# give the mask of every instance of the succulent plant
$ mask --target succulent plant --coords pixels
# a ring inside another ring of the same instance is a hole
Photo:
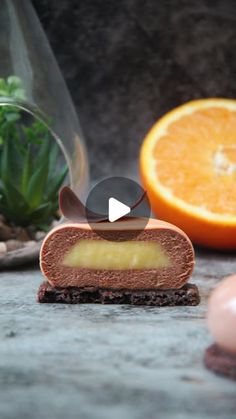
[[[44,123],[37,120],[27,119],[25,114],[19,109],[13,106],[0,106],[0,212],[5,218],[9,224],[23,226],[33,225],[38,228],[46,230],[57,215],[58,209],[58,192],[68,172],[67,164],[57,171],[57,163],[60,150],[58,144],[52,141],[49,131]],[[0,96],[6,96],[19,99],[25,99],[26,95],[20,79],[14,76],[11,76],[6,79],[0,79]]]

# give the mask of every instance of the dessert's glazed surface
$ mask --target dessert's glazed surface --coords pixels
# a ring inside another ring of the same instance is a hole
[[[215,341],[215,343],[207,348],[205,352],[204,361],[207,368],[218,374],[224,375],[232,379],[236,380],[236,275],[234,274],[223,279],[220,283],[213,291],[209,299],[207,319],[209,330]]]
[[[85,267],[77,267],[65,266],[65,259],[70,253],[80,242],[88,240],[96,242],[96,247],[100,242],[103,247],[105,241],[94,232],[88,224],[84,224],[70,223],[59,226],[50,232],[43,243],[41,251],[41,268],[43,273],[51,285],[55,287],[84,287],[88,286],[93,287],[111,289],[160,289],[181,288],[187,281],[192,271],[194,264],[194,253],[192,245],[189,239],[181,230],[170,224],[157,220],[150,220],[144,230],[139,230],[139,219],[133,219],[114,223],[100,223],[96,225],[96,230],[99,229],[106,232],[107,236],[111,243],[119,244],[122,249],[122,241],[129,237],[131,232],[139,232],[137,236],[129,241],[136,246],[139,241],[144,245],[150,246],[150,244],[157,246],[157,257],[164,256],[166,263],[162,263],[163,266],[139,269],[117,269],[117,264],[114,265],[115,269],[100,269]],[[107,264],[107,261],[101,261],[101,264]]]
[[[234,354],[236,358],[236,275],[232,275],[225,278],[212,293],[209,300],[208,309],[208,325],[210,332],[214,338],[216,343],[224,350],[233,354]]]

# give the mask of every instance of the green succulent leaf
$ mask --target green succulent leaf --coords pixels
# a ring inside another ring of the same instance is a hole
[[[47,191],[47,198],[52,201],[55,196],[57,197],[58,192],[64,181],[68,172],[68,168],[69,167],[65,166],[64,167],[59,174],[54,177],[49,183],[49,185]]]
[[[41,162],[41,163],[36,170],[32,176],[28,185],[26,196],[27,196],[27,200],[31,208],[36,208],[39,206],[43,199],[43,195],[48,175],[48,160],[46,159],[45,161]]]
[[[7,79],[7,85],[11,86],[15,88],[17,88],[21,86],[22,86],[22,82],[20,78],[16,76],[12,75],[13,76],[9,76]],[[5,84],[6,84],[6,82],[3,80],[5,79],[1,79]]]
[[[49,170],[49,161],[50,147],[50,143],[48,139],[46,137],[43,142],[40,145],[40,147],[37,158],[36,157],[35,163],[36,167],[43,162],[47,161],[48,167]]]
[[[29,208],[27,203],[24,197],[18,190],[15,186],[8,181],[4,181],[4,194],[9,207],[11,210],[18,209],[23,210],[27,212]]]
[[[18,88],[14,90],[14,97],[18,99],[25,100],[26,98],[25,93],[23,88]]]
[[[3,181],[7,181],[8,180],[9,168],[8,161],[9,163],[9,143],[10,142],[6,141],[3,146],[3,149],[1,155],[1,177]]]
[[[22,176],[21,181],[21,191],[24,196],[28,193],[27,192],[28,185],[30,181],[32,169],[32,161],[31,150],[31,146],[30,142],[27,146],[27,148],[24,160]]]
[[[5,118],[7,122],[15,122],[19,120],[20,118],[20,114],[16,112],[8,112],[7,114],[6,112]]]
[[[46,223],[42,222],[40,222],[36,224],[37,228],[41,231],[48,232],[50,230],[50,226]]]
[[[50,132],[44,122],[39,120],[30,121],[28,118],[25,118],[24,113],[15,106],[0,106],[0,213],[3,214],[10,223],[23,226],[33,225],[46,231],[49,227],[53,219],[57,217],[58,205],[58,192],[66,177],[68,172],[67,166],[59,167],[59,157],[60,149],[58,145],[52,138]],[[16,76],[11,76],[6,79],[0,78],[0,96],[7,96],[18,99],[26,99],[26,93],[23,87],[21,79]]]
[[[18,176],[22,169],[22,157],[19,152],[16,142],[12,141],[9,140],[11,139],[5,139],[1,155],[1,177],[4,183],[9,181],[15,185],[17,185],[18,181],[19,181]],[[10,132],[9,134],[8,132],[8,138],[9,136]]]
[[[9,182],[5,182],[4,189],[3,202],[0,203],[2,213],[8,220],[12,221],[13,218],[16,223],[23,226],[28,224],[28,218],[29,208],[28,204],[21,193],[17,189],[16,187]]]
[[[54,176],[55,172],[55,169],[58,157],[59,151],[59,147],[57,143],[54,143],[51,148],[50,152],[49,161],[49,176],[50,178]]]
[[[51,207],[51,203],[50,202],[46,202],[38,207],[37,209],[31,212],[30,216],[32,223],[36,225],[41,222],[48,218],[50,214]]]

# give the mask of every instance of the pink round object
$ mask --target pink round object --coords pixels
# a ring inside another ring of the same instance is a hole
[[[236,354],[236,274],[227,277],[222,281],[212,293],[209,300],[208,309],[208,314],[207,318],[208,324],[209,329],[217,344],[223,349],[229,352]]]

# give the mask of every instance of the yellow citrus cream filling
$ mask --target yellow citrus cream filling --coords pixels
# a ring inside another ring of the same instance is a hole
[[[140,241],[131,241],[115,242],[99,240],[88,240],[82,239],[72,247],[68,253],[65,256],[62,262],[63,266],[71,267],[92,269],[111,270],[145,269],[153,269],[167,267],[170,265],[169,257],[166,254],[161,245],[156,242]]]

